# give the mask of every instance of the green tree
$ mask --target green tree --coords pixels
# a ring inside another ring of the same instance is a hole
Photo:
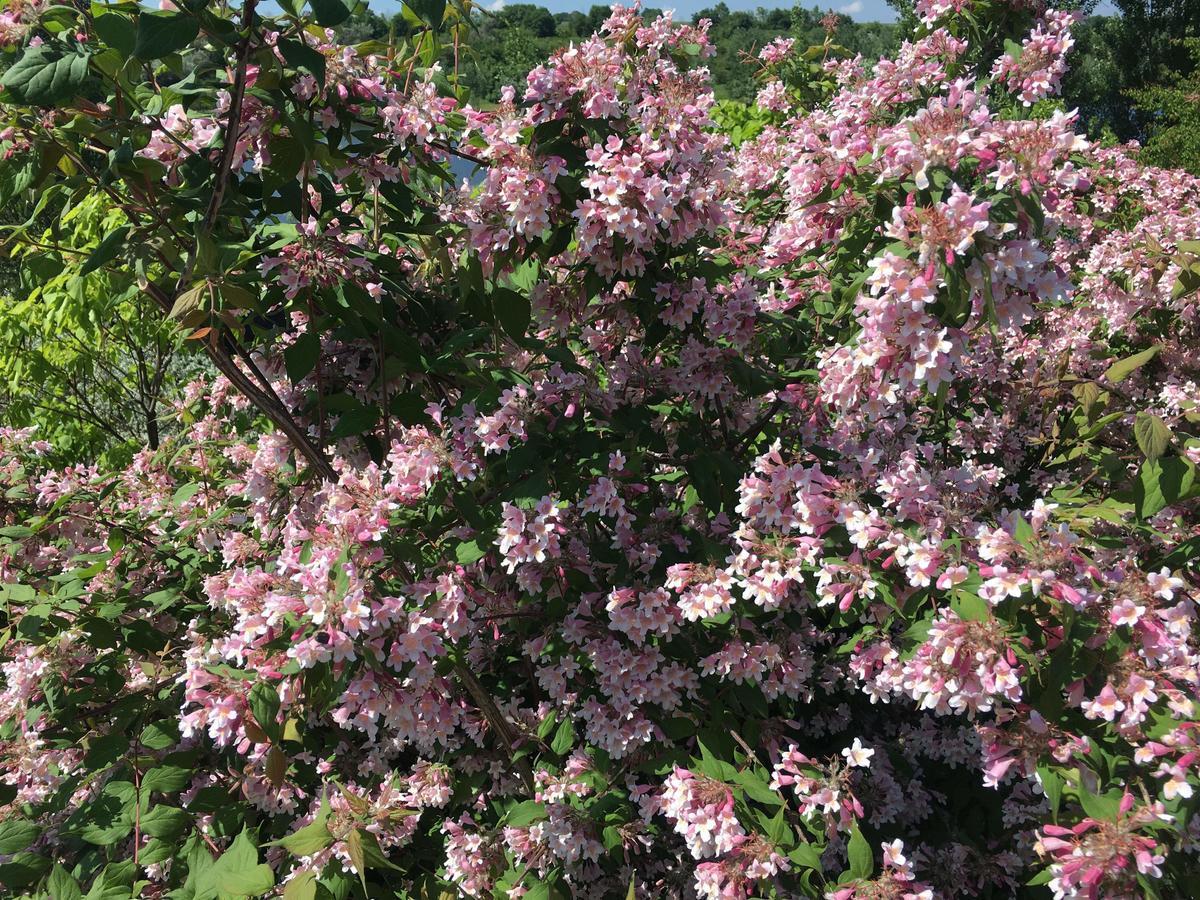
[[[125,460],[142,447],[157,448],[163,435],[165,405],[187,377],[206,370],[195,355],[188,362],[177,352],[182,335],[146,307],[136,278],[99,267],[76,269],[80,260],[98,260],[114,250],[128,229],[125,218],[109,204],[101,192],[74,199],[52,193],[37,203],[22,195],[8,198],[4,243],[8,259],[0,286],[0,420],[9,427],[36,427],[38,436],[50,441],[65,462],[96,461],[111,463]],[[53,227],[48,226],[46,209],[59,211]]]
[[[522,3],[505,6],[498,14],[498,19],[508,27],[521,29],[532,33],[535,37],[542,38],[551,37],[556,34],[556,23],[551,13],[543,7],[533,4]]]
[[[1108,131],[1121,140],[1149,140],[1153,132],[1173,115],[1155,102],[1166,97],[1145,93],[1156,86],[1173,86],[1187,77],[1196,64],[1186,42],[1200,27],[1200,0],[1115,0],[1118,17],[1091,17],[1075,30],[1077,45],[1071,59],[1071,68],[1064,82],[1063,98],[1068,107],[1078,108],[1092,132]]]
[[[1171,82],[1131,91],[1134,107],[1146,122],[1147,137],[1142,159],[1155,165],[1182,168],[1194,174],[1200,174],[1200,38],[1188,38],[1178,42],[1190,53],[1192,63],[1190,72],[1177,74]]]

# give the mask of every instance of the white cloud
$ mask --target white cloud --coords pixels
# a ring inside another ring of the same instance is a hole
[[[864,7],[862,0],[850,0],[852,1],[836,9],[836,12],[843,15],[852,16],[861,13]],[[497,0],[497,2],[503,2],[503,0]]]
[[[486,9],[492,12],[498,12],[505,8],[506,0],[493,0],[493,2],[487,5]]]

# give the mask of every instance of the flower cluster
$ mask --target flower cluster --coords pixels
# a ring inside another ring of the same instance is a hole
[[[735,149],[713,124],[707,28],[617,6],[596,35],[558,52],[488,111],[470,108],[434,63],[434,32],[460,33],[459,9],[440,10],[407,47],[339,47],[333,30],[256,17],[238,32],[216,12],[105,10],[96,40],[171,22],[205,33],[196,73],[174,84],[148,59],[123,69],[110,102],[23,108],[9,136],[64,199],[101,191],[136,237],[62,258],[73,284],[143,292],[166,313],[202,278],[215,307],[193,342],[220,370],[188,387],[159,446],[112,466],[63,459],[34,432],[0,432],[0,880],[17,892],[85,895],[575,896],[908,898],[1006,896],[1041,887],[1062,897],[1182,896],[1197,865],[1200,732],[1195,550],[1200,512],[1196,273],[1200,180],[1143,167],[1132,148],[1094,148],[1071,113],[1038,111],[1061,79],[1073,16],[1025,3],[918,2],[921,27],[889,60],[841,59],[831,40],[809,56],[788,37],[761,49],[763,128]],[[111,135],[119,148],[99,184],[63,158],[63,141],[84,161]],[[111,55],[96,55],[87,71],[99,91]],[[455,188],[450,159],[480,168]],[[76,91],[67,65],[45,84]],[[31,42],[6,19],[0,33]]]

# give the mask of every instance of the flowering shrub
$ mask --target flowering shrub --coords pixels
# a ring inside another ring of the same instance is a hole
[[[177,319],[221,373],[178,399],[180,428],[121,472],[54,463],[54,449],[27,430],[3,432],[0,883],[33,896],[326,897],[1177,897],[1191,889],[1200,842],[1196,624],[1198,325],[1200,182],[1088,143],[1069,112],[1030,113],[1062,75],[1071,17],[1020,3],[918,3],[923,31],[878,65],[777,41],[763,52],[764,106],[736,149],[712,123],[705,30],[617,7],[596,38],[558,53],[492,111],[474,110],[433,62],[470,10],[426,1],[408,10],[423,25],[413,46],[336,47],[330,30],[350,13],[336,0],[262,19],[250,0],[234,22],[198,1],[174,10],[10,6],[4,33],[21,54],[4,77],[6,180],[66,202],[101,191],[125,222],[83,257],[22,229],[60,273],[134,272],[151,312]],[[454,158],[480,167],[480,179],[454,187]],[[1004,28],[1015,29],[998,60],[986,56]]]

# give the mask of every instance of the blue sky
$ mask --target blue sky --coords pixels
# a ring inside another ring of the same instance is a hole
[[[831,8],[850,16],[858,21],[895,21],[895,13],[885,0],[824,0],[817,2],[810,0],[800,0],[806,6],[812,5],[822,9]],[[697,11],[715,5],[718,0],[644,0],[645,5],[675,9],[680,16],[690,16]],[[608,5],[612,0],[525,0],[545,7],[554,12],[578,10],[586,10],[596,3]],[[795,2],[770,2],[766,0],[724,0],[730,9],[754,9],[760,7],[793,7]],[[400,4],[396,0],[370,0],[370,8],[379,13],[394,12]],[[1096,11],[1101,14],[1110,14],[1115,10],[1109,0],[1104,0]],[[510,0],[510,2],[522,2],[522,0]]]

